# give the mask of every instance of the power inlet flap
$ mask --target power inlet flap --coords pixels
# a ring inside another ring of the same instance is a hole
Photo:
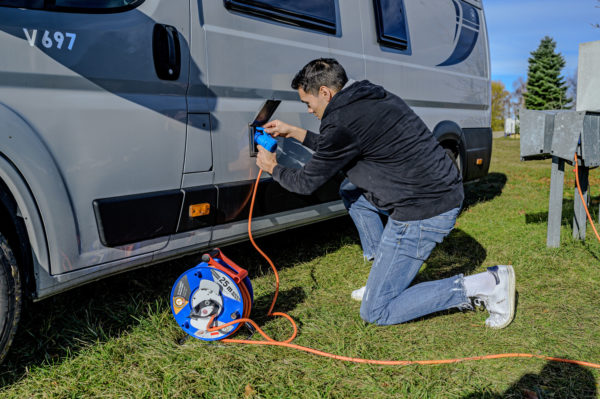
[[[258,113],[254,119],[249,125],[249,149],[251,157],[255,157],[258,151],[257,146],[255,139],[256,128],[262,126],[269,121],[282,101],[280,100],[266,100]]]

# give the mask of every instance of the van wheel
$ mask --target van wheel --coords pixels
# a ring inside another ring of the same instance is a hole
[[[20,318],[22,301],[22,293],[20,279],[19,268],[12,250],[4,235],[0,231],[0,362],[4,359],[8,351],[16,333],[18,324]]]
[[[459,172],[461,176],[463,175],[463,171],[462,158],[460,154],[456,154],[453,150],[449,148],[445,148],[445,150],[447,154],[450,158]]]

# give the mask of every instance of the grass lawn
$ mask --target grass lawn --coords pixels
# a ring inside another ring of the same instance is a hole
[[[0,398],[122,398],[407,398],[596,398],[599,392],[600,370],[535,359],[501,359],[432,366],[371,366],[337,361],[285,348],[206,343],[192,338],[180,344],[184,334],[175,323],[168,304],[171,287],[179,275],[199,261],[200,254],[107,279],[28,306],[9,356],[0,367]],[[517,275],[518,305],[514,322],[502,331],[484,328],[485,311],[447,311],[402,325],[383,327],[365,324],[359,317],[359,303],[350,300],[350,292],[366,283],[370,265],[363,263],[358,237],[350,218],[346,217],[258,239],[258,243],[280,269],[281,291],[275,310],[289,312],[298,322],[299,334],[294,343],[341,355],[376,359],[407,360],[440,359],[508,352],[525,352],[600,363],[600,246],[588,225],[588,239],[584,242],[572,240],[573,191],[574,175],[567,166],[560,249],[546,249],[546,224],[550,178],[550,160],[523,162],[519,161],[519,140],[495,138],[489,177],[466,187],[466,207],[451,235],[436,249],[417,277],[418,281],[448,277],[458,273],[471,274],[497,264],[513,264]],[[285,319],[264,317],[273,296],[273,278],[268,266],[248,243],[223,248],[226,255],[249,270],[255,293],[254,319],[274,338],[286,339],[291,331]],[[593,197],[592,213],[597,217],[600,176],[595,169],[589,174]],[[242,328],[238,338],[246,335]]]

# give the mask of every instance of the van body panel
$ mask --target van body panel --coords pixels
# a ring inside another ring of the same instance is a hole
[[[248,239],[247,220],[250,195],[258,170],[250,150],[250,125],[266,99],[283,100],[272,117],[317,132],[320,121],[309,113],[289,84],[298,70],[310,60],[321,57],[338,58],[352,80],[368,79],[403,98],[433,131],[439,124],[450,123],[458,127],[444,137],[462,156],[467,180],[486,175],[491,154],[491,96],[488,40],[481,0],[398,0],[405,19],[405,45],[393,46],[379,37],[375,8],[380,1],[334,0],[335,20],[328,20],[326,29],[270,16],[269,12],[249,12],[246,1],[146,0],[137,6],[110,13],[64,12],[0,7],[0,44],[6,55],[0,62],[0,162],[0,177],[7,181],[23,215],[29,214],[27,227],[36,257],[37,298],[42,298],[101,277],[208,248]],[[345,209],[337,197],[336,179],[310,197],[287,193],[266,174],[259,188],[253,232],[258,236],[345,214]],[[176,79],[159,75],[155,29],[176,32],[180,60]],[[313,153],[294,140],[278,139],[278,162],[287,167],[303,167]],[[189,205],[209,202],[212,213],[198,218],[189,215]],[[135,224],[127,234],[100,238],[113,227],[123,231],[128,224]],[[6,140],[8,130],[18,132],[19,138]],[[483,165],[474,165],[479,157],[485,158]],[[32,202],[40,212],[37,222]]]
[[[73,208],[66,220],[76,222],[76,234],[49,234],[52,251],[52,273],[62,273],[156,250],[167,244],[168,236],[117,248],[107,248],[100,242],[97,221],[92,210],[92,202],[97,199],[180,188],[184,158],[187,116],[185,95],[188,79],[189,6],[187,0],[164,2],[148,0],[138,8],[123,13],[107,14],[85,14],[2,8],[0,20],[3,50],[13,56],[3,58],[0,79],[3,93],[1,101],[14,110],[39,134],[63,179],[65,194],[70,200],[44,195],[36,197],[38,202],[49,201],[47,205],[40,204],[44,219],[50,218],[43,210],[56,209],[52,201],[65,203]],[[177,27],[182,45],[182,70],[178,81],[162,81],[155,75],[153,55],[153,30],[156,22]],[[67,37],[74,34],[72,41],[60,43],[52,38]]]
[[[404,1],[407,16],[412,52],[408,55],[396,50],[386,48],[377,43],[374,10],[370,2],[362,2],[363,14],[363,31],[367,79],[382,85],[388,90],[402,97],[432,129],[442,120],[452,120],[464,127],[477,127],[484,126],[489,114],[490,91],[489,72],[489,63],[487,59],[487,37],[480,34],[476,45],[467,59],[463,62],[450,66],[442,67],[436,66],[450,55],[457,44],[455,33],[457,26],[456,18],[452,17],[455,13],[454,1],[437,0],[428,2]]]

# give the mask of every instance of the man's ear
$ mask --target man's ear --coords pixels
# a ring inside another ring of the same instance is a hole
[[[319,95],[323,97],[328,102],[330,101],[335,94],[335,92],[330,88],[326,86],[321,86],[319,89]]]

